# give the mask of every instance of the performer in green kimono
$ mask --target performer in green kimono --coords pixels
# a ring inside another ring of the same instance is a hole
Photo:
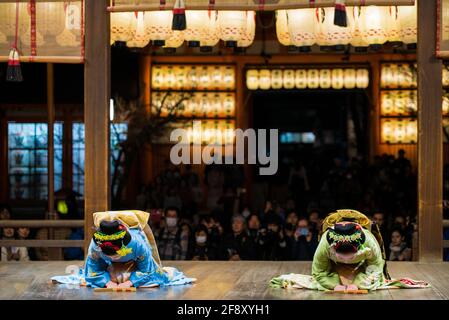
[[[366,216],[356,210],[339,210],[331,214],[324,220],[321,238],[313,259],[312,268],[312,275],[289,274],[271,279],[271,287],[316,289],[325,291],[329,290],[342,291],[386,289],[390,287],[413,288],[429,287],[428,283],[405,278],[391,280],[387,272],[383,242],[378,229]]]

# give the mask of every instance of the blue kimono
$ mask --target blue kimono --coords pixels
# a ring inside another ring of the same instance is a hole
[[[96,287],[104,287],[111,279],[110,275],[107,269],[113,262],[123,262],[136,261],[136,270],[131,272],[130,280],[135,288],[147,284],[155,284],[164,285],[170,283],[167,274],[157,265],[152,257],[151,247],[142,231],[135,229],[129,229],[131,236],[131,240],[126,247],[126,251],[130,251],[124,256],[109,256],[103,253],[92,239],[85,264],[84,275],[87,284]]]

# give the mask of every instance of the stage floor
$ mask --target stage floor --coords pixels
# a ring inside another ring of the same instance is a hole
[[[432,284],[432,288],[420,289],[400,289],[382,290],[364,295],[325,294],[321,292],[305,290],[289,290],[268,288],[268,283],[271,278],[278,275],[292,272],[297,273],[310,274],[311,262],[278,262],[264,261],[254,262],[248,261],[234,262],[216,261],[212,262],[166,261],[163,265],[177,267],[190,277],[194,277],[199,280],[193,285],[161,288],[140,289],[136,292],[128,293],[94,293],[91,288],[70,289],[58,284],[52,284],[49,280],[51,276],[64,274],[66,266],[73,264],[82,265],[83,262],[57,261],[55,262],[22,262],[0,263],[0,299],[109,299],[179,299],[183,300],[196,299],[216,300],[241,299],[291,299],[302,300],[333,299],[352,299],[389,300],[404,299],[408,300],[419,299],[449,299],[449,263],[441,263],[429,264],[410,262],[389,262],[389,270],[392,277],[407,277],[427,281]]]

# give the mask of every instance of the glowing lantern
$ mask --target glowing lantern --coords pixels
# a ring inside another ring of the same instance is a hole
[[[417,42],[417,1],[415,1],[415,6],[398,6],[398,15],[400,23],[400,36],[403,43],[407,45],[408,48],[413,48]]]
[[[259,88],[263,90],[267,90],[270,89],[271,85],[271,75],[270,70],[264,69],[259,71]]]
[[[209,19],[207,10],[186,10],[186,21],[187,27],[184,33],[184,38],[188,43],[188,47],[197,47],[200,45],[200,41],[202,37],[205,27],[206,27],[205,22]]]
[[[394,119],[381,119],[381,143],[390,143],[394,144],[399,143],[416,143],[417,139],[417,121],[414,119],[402,119],[398,120]]]
[[[299,69],[295,71],[295,85],[297,89],[303,89],[307,88],[307,82],[308,84],[307,77],[307,70],[303,69]]]
[[[354,89],[356,85],[356,72],[354,69],[350,68],[344,70],[344,87],[347,89]]]
[[[111,43],[114,43],[116,41],[121,41],[126,42],[132,40],[135,32],[135,27],[136,23],[135,14],[132,12],[112,12],[111,15]]]
[[[318,24],[316,16],[316,9],[298,9],[294,10],[287,10],[286,24],[288,20],[288,25],[289,41],[294,45],[299,47],[301,52],[308,52],[315,43],[317,39],[317,30]],[[279,34],[278,35],[278,39],[280,39]]]
[[[360,89],[366,89],[369,85],[369,73],[367,69],[357,69],[356,74],[356,87]]]
[[[388,40],[387,19],[388,11],[388,7],[372,6],[367,6],[364,11],[365,15],[365,28],[363,31],[363,37],[373,50],[379,50],[384,43]]]
[[[162,46],[166,45],[166,47],[171,48],[176,48],[180,46],[184,40],[183,37],[180,44],[178,45],[180,37],[180,32],[171,30],[173,17],[173,14],[171,10],[163,10],[159,11],[151,11],[145,12],[145,31],[148,35],[154,46]],[[171,41],[168,45],[164,42]]]
[[[256,28],[255,17],[255,12],[253,11],[249,11],[247,12],[246,13],[246,26],[244,31],[241,36],[241,39],[237,42],[237,46],[242,48],[249,47],[252,43],[254,39],[255,35]]]
[[[387,25],[388,41],[394,45],[392,46],[400,46],[402,43],[400,33],[401,28],[400,27],[400,23],[398,13],[398,8],[394,6],[393,6],[388,7],[387,21]]]
[[[216,45],[220,40],[218,30],[217,11],[208,11],[208,15],[203,28],[202,31],[200,43],[200,52],[212,52],[212,47]]]
[[[319,88],[320,83],[320,79],[319,72],[317,69],[311,69],[307,71],[307,84],[308,88],[313,89]]]
[[[247,23],[246,11],[219,11],[218,14],[219,31],[220,37],[225,43],[227,47],[236,47],[238,42],[242,37],[242,35],[245,31]]]
[[[332,88],[335,89],[342,89],[344,86],[344,73],[343,69],[333,69],[332,72]]]
[[[165,45],[164,46],[164,51],[169,52],[175,52],[177,47],[178,48],[183,44],[184,40],[184,35],[183,31],[178,31],[176,30],[171,32],[170,36],[164,41]],[[154,42],[156,46],[157,41],[152,41]]]
[[[352,16],[353,23],[352,26],[352,38],[349,44],[354,47],[356,52],[363,52],[367,51],[367,48],[369,44],[364,37],[365,23],[365,7],[352,7],[348,9],[348,15]]]
[[[293,45],[292,44],[289,31],[289,27],[287,19],[287,11],[285,10],[277,10],[276,13],[276,32],[278,40],[281,44],[285,46],[288,46]]]
[[[145,32],[144,12],[138,12],[137,14],[136,31],[132,39],[130,40],[126,43],[128,47],[133,47],[142,48],[149,44],[150,39],[149,34]]]
[[[234,90],[235,88],[235,70],[233,67],[229,66],[223,66],[222,68],[221,66],[223,78],[223,88],[227,90]]]
[[[319,72],[319,86],[324,89],[327,89],[331,87],[331,70],[327,69],[321,69]]]
[[[345,45],[349,44],[352,38],[352,29],[349,27],[341,27],[334,24],[334,16],[335,8],[324,8],[324,20],[321,25],[320,40],[319,45],[328,46],[326,45],[334,46],[335,50],[340,51],[345,49]],[[350,15],[347,16],[349,21]]]
[[[286,89],[293,89],[295,86],[295,74],[294,70],[288,69],[287,69],[283,71],[283,87]]]
[[[278,69],[275,69],[271,71],[271,85],[272,89],[281,89],[283,85],[283,77],[282,70]]]
[[[248,70],[246,74],[246,84],[248,89],[251,90],[257,90],[259,87],[259,71],[255,69],[250,69],[252,70]]]

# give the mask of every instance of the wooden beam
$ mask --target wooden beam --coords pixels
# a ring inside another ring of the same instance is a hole
[[[443,144],[442,121],[442,63],[436,57],[437,0],[418,1],[418,47],[417,51],[418,63],[418,219],[419,233],[418,247],[419,261],[426,262],[438,262],[442,260],[443,239],[442,235],[443,171]]]
[[[17,247],[52,248],[57,248],[78,247],[84,247],[84,240],[0,240],[0,247]],[[58,259],[61,260],[63,259]]]
[[[59,228],[63,227],[76,228],[83,227],[85,223],[81,220],[0,220],[0,228],[8,228],[6,227],[15,228],[25,227],[32,228]]]
[[[47,63],[47,112],[48,120],[47,118],[48,132],[48,148],[47,152],[48,156],[47,162],[48,166],[48,180],[47,184],[48,188],[48,211],[50,219],[53,217],[54,211],[54,126],[55,114],[54,91],[54,65],[51,63]]]
[[[85,132],[85,196],[85,255],[93,233],[93,213],[99,211],[107,211],[110,205],[109,162],[109,110],[110,88],[110,22],[109,15],[106,11],[109,0],[85,0],[85,64],[84,87],[85,101],[84,110]]]

